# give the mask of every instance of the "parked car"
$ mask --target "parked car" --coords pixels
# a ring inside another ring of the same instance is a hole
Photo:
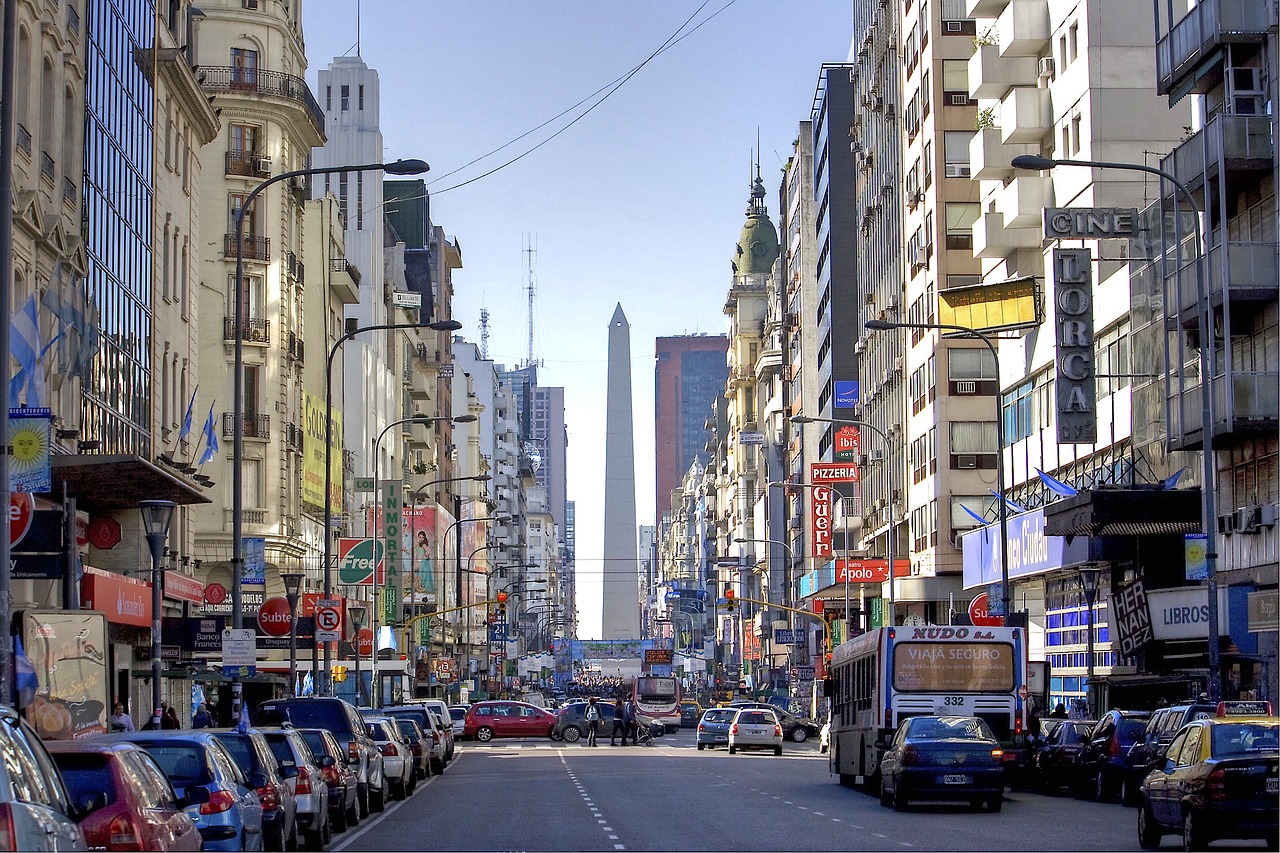
[[[397,725],[402,738],[409,747],[412,758],[412,775],[414,779],[424,779],[430,776],[432,736],[426,735],[415,721],[406,719],[398,719],[390,718]],[[434,735],[434,740],[439,745],[439,735]]]
[[[1140,798],[1139,790],[1142,781],[1160,762],[1164,751],[1184,725],[1194,720],[1211,718],[1216,715],[1217,705],[1205,703],[1185,703],[1156,710],[1149,719],[1142,733],[1126,754],[1120,789],[1120,799],[1123,805],[1136,806]]]
[[[437,755],[432,768],[434,773],[441,774],[453,759],[455,739],[452,723],[443,726],[443,731],[432,718],[432,714],[442,720],[450,720],[448,707],[442,700],[422,700],[414,703],[384,707],[378,713],[399,719],[403,718],[415,720],[424,732],[438,731],[442,744],[442,754]]]
[[[785,738],[797,743],[805,742],[808,738],[820,736],[821,724],[811,719],[801,717],[776,705],[770,703],[747,701],[734,701],[728,705],[732,708],[754,708],[774,711],[783,730]]]
[[[943,716],[918,716],[902,721],[890,742],[878,741],[876,745],[885,751],[880,764],[881,785],[880,804],[902,811],[912,799],[945,800],[967,800],[976,811],[985,803],[990,811],[999,811],[1002,805],[1004,783],[1003,750],[985,721],[975,717]]]
[[[1084,769],[1081,764],[1084,748],[1095,725],[1095,721],[1083,721],[1065,720],[1056,725],[1038,748],[1033,757],[1033,785],[1040,791],[1053,792],[1065,788],[1078,791],[1084,777]]]
[[[254,726],[277,726],[287,722],[297,728],[321,728],[331,732],[346,749],[348,758],[355,761],[357,768],[360,818],[366,817],[370,811],[382,811],[385,805],[388,787],[382,769],[382,755],[368,735],[361,717],[354,707],[343,700],[330,697],[271,699],[258,705],[251,715]]]
[[[495,738],[522,737],[549,737],[557,717],[546,710],[523,702],[499,700],[477,702],[469,709],[464,725],[465,736],[485,743]]]
[[[283,766],[276,758],[263,735],[255,730],[239,731],[234,729],[210,730],[246,773],[261,771],[266,777],[266,784],[256,789],[263,808],[263,837],[264,849],[276,851],[295,850],[298,842],[297,803],[290,786],[286,783],[285,778],[296,774],[296,768]]]
[[[411,792],[416,784],[416,778],[413,772],[413,758],[409,745],[403,740],[395,719],[387,716],[365,716],[366,726],[370,736],[382,751],[384,759],[384,773],[389,781],[391,798],[403,801]]]
[[[284,768],[293,767],[296,772],[287,775],[287,784],[295,798],[297,806],[297,828],[309,850],[323,850],[331,839],[332,829],[329,816],[328,785],[321,775],[323,759],[318,760],[295,728],[262,727],[258,730],[264,737],[274,756]]]
[[[246,774],[211,731],[154,730],[150,731],[103,735],[98,741],[133,743],[148,752],[166,775],[178,795],[189,803],[184,809],[195,821],[205,851],[258,851],[263,849],[262,819],[264,810],[256,790],[266,783],[267,777],[260,772]],[[206,801],[198,789],[206,789],[209,796]]]
[[[135,745],[124,743],[104,743],[90,740],[54,740],[46,744],[73,802],[93,803],[96,807],[80,820],[80,829],[89,847],[102,850],[199,851],[203,842],[194,820],[184,809],[189,802],[178,797],[163,771],[150,755]],[[187,793],[197,805],[209,793],[193,786]],[[21,844],[17,849],[34,849]]]
[[[1133,711],[1113,709],[1100,716],[1093,729],[1081,757],[1082,778],[1080,790],[1082,794],[1090,795],[1099,802],[1109,801],[1115,798],[1126,770],[1126,757],[1132,746],[1142,736],[1151,715],[1150,711]]]
[[[99,798],[88,798],[78,802],[73,800],[55,764],[34,729],[8,706],[0,705],[0,751],[5,757],[0,763],[0,849],[32,851],[88,850],[88,845],[77,821],[101,803]]]
[[[329,814],[333,832],[343,832],[359,823],[358,778],[357,768],[332,733],[321,729],[298,729],[299,733],[321,765],[321,776],[325,779],[329,794]],[[334,759],[332,765],[325,761],[326,757]]]
[[[735,709],[714,707],[704,711],[696,729],[696,744],[698,750],[720,746],[728,746],[729,738],[729,728],[737,713]]]
[[[451,727],[455,740],[463,738],[466,714],[470,705],[455,705],[449,707]]]
[[[777,755],[782,755],[783,729],[779,721],[777,709],[751,708],[738,708],[729,726],[728,739],[728,753],[733,754],[740,750],[758,749],[771,750]]]
[[[553,740],[563,740],[569,743],[574,743],[586,736],[588,728],[585,718],[585,713],[589,703],[585,701],[573,701],[558,709],[550,734]],[[611,730],[614,713],[614,704],[605,702],[597,702],[596,707],[600,717],[600,732],[606,734]]]
[[[1159,849],[1163,834],[1181,833],[1184,850],[1201,850],[1214,839],[1263,838],[1271,851],[1280,847],[1280,717],[1274,716],[1269,702],[1223,702],[1218,705],[1213,718],[1193,720],[1181,728],[1165,751],[1159,764],[1143,781],[1140,791],[1142,799],[1138,811],[1138,843],[1145,850]]]

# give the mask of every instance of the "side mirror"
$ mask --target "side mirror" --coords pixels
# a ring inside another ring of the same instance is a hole
[[[287,779],[295,778],[299,775],[299,771],[296,765],[291,762],[280,764],[279,771],[282,778]]]
[[[270,781],[266,773],[261,771],[257,771],[249,775],[248,786],[256,790],[267,785]]]
[[[96,810],[105,806],[107,802],[107,792],[97,791],[85,793],[75,802],[71,816],[73,820],[80,821]]]
[[[181,797],[179,797],[179,805],[184,808],[188,806],[204,804],[210,801],[211,794],[207,787],[193,785],[186,787]]]
[[[319,764],[320,767],[327,768],[336,766],[336,761],[333,756],[326,755],[321,757]],[[295,769],[295,776],[296,774],[296,767]]]

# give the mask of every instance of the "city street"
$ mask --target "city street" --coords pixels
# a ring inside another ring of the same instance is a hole
[[[1010,794],[1001,813],[972,812],[962,805],[919,804],[902,814],[880,806],[877,799],[861,791],[842,788],[828,775],[826,758],[814,742],[786,745],[782,758],[763,753],[730,756],[723,750],[697,752],[691,730],[661,738],[655,747],[610,747],[604,739],[598,749],[534,739],[460,744],[456,760],[442,777],[434,777],[407,801],[390,806],[386,814],[337,839],[333,851],[420,850],[551,850],[574,851],[659,850],[719,851],[840,850],[934,850],[957,851],[1024,850],[1137,850],[1134,811],[1118,805],[1023,793]],[[1164,847],[1180,849],[1180,839],[1167,835]]]

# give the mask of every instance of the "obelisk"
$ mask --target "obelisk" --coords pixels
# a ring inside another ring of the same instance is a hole
[[[639,639],[639,575],[636,510],[635,472],[629,323],[619,302],[609,324],[606,406],[603,571],[602,639]]]

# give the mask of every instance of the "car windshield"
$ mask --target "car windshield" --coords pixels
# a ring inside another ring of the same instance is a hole
[[[347,731],[349,726],[348,720],[342,710],[340,703],[331,701],[303,700],[277,704],[263,703],[253,715],[253,724],[257,726],[272,726],[287,722],[298,728],[321,728],[331,731]]]
[[[88,794],[104,793],[107,801],[102,805],[109,805],[115,802],[118,796],[113,775],[110,771],[107,757],[99,754],[82,754],[60,753],[52,756],[61,773],[73,802],[79,802],[82,797]]]
[[[387,741],[391,739],[390,736],[383,723],[374,721],[367,723],[368,732],[370,737],[376,741]]]
[[[1147,719],[1143,718],[1122,718],[1117,728],[1118,734],[1121,740],[1135,740],[1141,738],[1147,726]]]
[[[451,707],[449,711],[451,719],[455,721],[460,721],[465,719],[466,713],[466,709],[459,707]]]
[[[175,787],[180,788],[192,785],[208,784],[211,780],[208,763],[203,749],[194,745],[151,742],[140,744],[156,761]]]
[[[249,742],[248,737],[237,734],[228,733],[216,735],[217,740],[223,745],[239,765],[249,773],[257,768],[258,762],[256,754]]]
[[[730,709],[714,709],[706,712],[703,718],[703,722],[726,722],[732,719],[736,712]]]
[[[994,736],[984,720],[976,718],[954,717],[940,717],[938,718],[918,718],[911,721],[907,736],[913,739],[948,739],[995,740]]]
[[[1080,743],[1088,740],[1092,728],[1092,724],[1086,723],[1073,723],[1064,727],[1062,742],[1067,744]]]
[[[323,733],[318,731],[304,731],[299,733],[315,755],[327,755],[329,753]]]
[[[1215,758],[1246,755],[1255,755],[1261,753],[1275,753],[1280,750],[1280,725],[1273,723],[1251,722],[1215,724],[1212,728],[1212,753]]]
[[[414,722],[410,720],[405,720],[401,719],[396,721],[399,731],[406,739],[415,740],[419,739],[419,733]]]
[[[737,718],[738,722],[746,724],[772,724],[777,722],[770,712],[761,710],[759,711],[746,711],[740,712]]]
[[[287,735],[280,733],[267,733],[266,738],[267,742],[276,758],[282,765],[286,763],[296,763],[296,759],[294,753],[292,745],[288,742]],[[308,756],[303,758],[308,761]]]

